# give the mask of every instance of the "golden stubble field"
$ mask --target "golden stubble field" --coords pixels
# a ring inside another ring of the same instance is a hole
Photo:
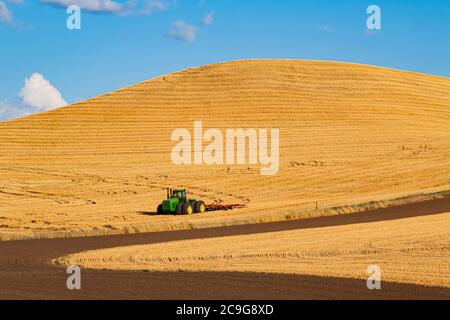
[[[223,63],[194,68],[163,76],[57,110],[0,123],[0,239],[73,236],[176,229],[279,220],[353,211],[390,204],[389,200],[410,196],[409,201],[416,199],[418,194],[444,191],[450,188],[450,79],[370,66],[330,62],[283,60],[254,60]],[[175,143],[171,141],[171,133],[178,128],[192,129],[195,120],[203,121],[203,128],[280,128],[280,169],[276,176],[260,176],[260,165],[174,165],[169,154]],[[208,202],[241,203],[248,208],[227,212],[208,213],[196,216],[163,216],[151,215],[169,187],[187,187],[192,195]]]
[[[368,267],[375,264],[380,268],[382,281],[444,287],[450,288],[450,213],[352,225],[275,232],[204,239],[177,241],[158,244],[131,246],[89,251],[75,254],[59,259],[57,263],[78,265],[85,268],[119,270],[149,271],[244,272],[277,273],[360,279],[364,280],[369,278]]]

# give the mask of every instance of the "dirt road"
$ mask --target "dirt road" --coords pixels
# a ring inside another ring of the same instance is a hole
[[[306,220],[286,221],[273,223],[180,231],[97,237],[0,242],[0,299],[328,299],[417,299],[421,298],[450,299],[450,289],[425,287],[383,282],[382,290],[371,291],[367,289],[365,281],[346,279],[274,274],[238,273],[184,273],[123,272],[82,270],[82,290],[69,291],[66,287],[67,274],[64,269],[51,264],[51,260],[68,254],[86,250],[128,245],[153,243],[186,239],[205,238],[255,233],[362,223],[446,212],[450,212],[450,199],[440,199],[430,201],[370,211],[363,213],[319,218]]]

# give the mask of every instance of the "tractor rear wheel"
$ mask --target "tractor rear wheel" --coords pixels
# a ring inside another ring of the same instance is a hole
[[[206,209],[204,202],[200,200],[201,201],[196,201],[194,204],[194,212],[197,213],[203,213],[207,210]]]
[[[163,213],[163,209],[162,204],[159,204],[157,208],[157,214],[162,214]]]
[[[183,214],[190,215],[193,213],[193,209],[191,205],[187,202],[183,204],[182,211]]]
[[[183,203],[182,205],[181,203],[177,205],[176,210],[176,214],[179,215],[183,214]]]

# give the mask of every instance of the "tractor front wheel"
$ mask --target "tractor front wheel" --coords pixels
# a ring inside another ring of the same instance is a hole
[[[194,204],[194,212],[197,213],[203,213],[207,210],[206,209],[205,205],[203,201],[196,201]]]
[[[157,214],[162,214],[163,213],[163,209],[162,204],[159,204],[157,208]]]
[[[186,215],[191,215],[193,213],[193,209],[191,205],[190,204],[186,202],[185,204],[184,202],[182,209],[182,213]]]

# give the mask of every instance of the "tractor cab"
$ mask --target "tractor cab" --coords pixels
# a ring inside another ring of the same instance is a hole
[[[186,195],[186,190],[184,189],[174,189],[176,190],[172,190],[172,195],[171,193],[170,198],[178,198],[180,200],[186,201],[187,196]]]

